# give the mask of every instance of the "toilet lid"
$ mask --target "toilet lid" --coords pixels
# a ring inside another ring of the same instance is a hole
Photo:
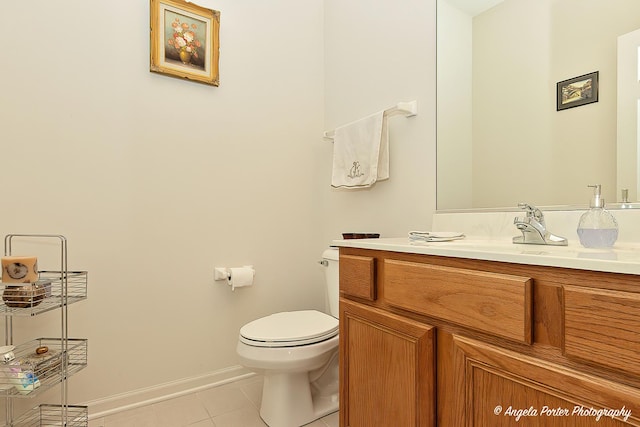
[[[305,345],[322,341],[337,335],[339,331],[339,324],[338,319],[324,313],[314,310],[303,310],[305,311],[282,312],[273,314],[253,321],[240,328],[240,340],[249,345],[265,347],[279,347]]]

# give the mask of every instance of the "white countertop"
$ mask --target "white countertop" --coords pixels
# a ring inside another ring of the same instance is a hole
[[[395,238],[363,239],[333,240],[332,245],[340,247],[347,247],[441,256],[494,261],[533,265],[558,267],[597,271],[640,275],[640,246],[636,244],[616,243],[612,249],[591,249],[582,247],[579,243],[570,241],[569,246],[557,246],[522,244],[513,244],[510,239],[499,239],[495,240],[466,238],[461,240],[446,242],[435,242],[414,244],[410,243],[407,237]]]

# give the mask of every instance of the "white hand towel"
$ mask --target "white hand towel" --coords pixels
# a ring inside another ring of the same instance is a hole
[[[369,187],[378,180],[389,179],[389,139],[386,119],[382,111],[341,127],[335,129],[334,139],[332,187],[358,188]]]

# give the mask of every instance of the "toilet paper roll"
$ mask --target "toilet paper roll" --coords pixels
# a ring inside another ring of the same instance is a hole
[[[234,268],[229,268],[230,276],[228,280],[228,284],[232,287],[232,290],[235,290],[235,288],[240,287],[252,286],[255,272],[253,268],[249,266]]]
[[[7,256],[1,258],[2,272],[2,282],[7,283],[32,283],[38,281],[38,276],[37,257],[31,256]]]

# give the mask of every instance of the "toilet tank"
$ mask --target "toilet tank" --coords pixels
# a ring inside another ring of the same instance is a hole
[[[338,319],[339,315],[339,252],[338,248],[329,248],[322,253],[322,263],[325,267],[325,279],[326,283],[330,314]]]

